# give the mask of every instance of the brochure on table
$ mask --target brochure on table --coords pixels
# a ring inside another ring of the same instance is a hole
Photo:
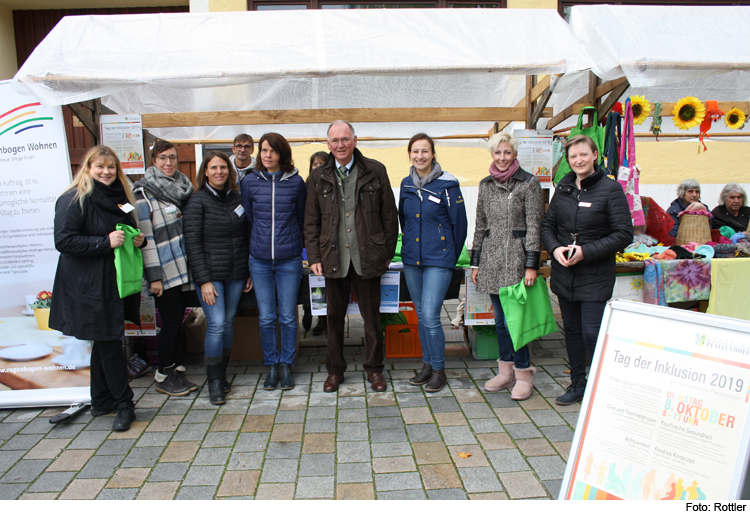
[[[745,480],[750,448],[750,323],[746,321],[626,301],[611,301],[605,311],[594,358],[559,499],[588,500],[636,499],[641,500],[730,500],[740,498]]]
[[[392,271],[388,271],[381,278],[381,296],[380,313],[397,313],[399,310],[399,298],[400,272]],[[311,308],[312,315],[317,316],[325,316],[327,307],[326,302],[326,295],[325,276],[309,275],[309,281]],[[350,292],[350,300],[347,310],[347,314],[356,314],[360,313],[359,307],[353,288]]]

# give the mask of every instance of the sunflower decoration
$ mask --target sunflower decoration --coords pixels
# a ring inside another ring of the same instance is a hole
[[[633,114],[633,121],[634,125],[639,125],[645,122],[651,111],[651,106],[649,101],[643,96],[635,95],[630,97]],[[621,111],[624,116],[624,106]]]
[[[673,122],[679,129],[686,130],[700,125],[704,119],[705,115],[705,107],[700,100],[691,96],[678,100],[673,109]]]
[[[741,129],[744,125],[746,120],[746,116],[744,112],[738,108],[734,108],[726,114],[724,118],[724,121],[727,127],[734,130]]]

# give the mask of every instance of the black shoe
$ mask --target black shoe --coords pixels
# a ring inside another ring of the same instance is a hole
[[[270,365],[269,372],[264,384],[264,390],[273,390],[277,388],[279,381],[279,365]]]
[[[222,361],[222,357],[211,357],[205,356],[205,361],[210,403],[216,405],[220,405],[226,403],[225,394],[223,389],[224,375]]]
[[[586,378],[579,378],[571,380],[571,385],[567,389],[566,393],[556,398],[556,403],[559,405],[571,405],[582,400],[584,395],[587,381]]]
[[[305,304],[303,310],[304,312],[302,320],[302,325],[305,331],[310,330],[312,323],[312,319],[313,317],[311,313],[311,307]]]
[[[429,380],[426,384],[424,388],[425,392],[437,392],[443,389],[447,382],[446,376],[444,370],[433,370],[431,376]]]
[[[171,366],[164,369],[161,373],[157,370],[158,373],[167,376],[164,380],[155,384],[155,391],[172,396],[185,396],[189,394],[190,390],[187,386],[183,385],[181,378],[176,373],[175,367]]]
[[[231,384],[227,380],[226,374],[230,358],[229,354],[224,354],[222,357],[222,362],[223,376],[222,380],[223,384],[222,385],[224,393],[228,393],[231,392]]]
[[[423,364],[422,371],[416,376],[407,381],[412,385],[422,385],[428,382],[432,375],[432,366],[429,364]]]
[[[191,392],[198,390],[198,385],[188,380],[185,376],[183,371],[175,368],[174,374],[181,384]]]
[[[127,407],[118,411],[117,417],[114,420],[112,428],[113,431],[126,431],[130,429],[131,423],[136,419],[134,409]]]
[[[281,376],[280,385],[281,390],[286,390],[293,389],[295,385],[291,370],[291,365],[285,364],[281,364],[280,367]]]
[[[327,327],[326,316],[319,316],[317,324],[315,328],[313,328],[312,333],[315,336],[321,335],[327,331]]]
[[[208,381],[208,386],[210,403],[214,405],[221,405],[226,403],[225,393],[223,389],[223,380],[219,379],[213,379]]]
[[[93,417],[97,417],[106,415],[117,411],[115,408],[107,409],[94,409],[92,406],[90,413]]]

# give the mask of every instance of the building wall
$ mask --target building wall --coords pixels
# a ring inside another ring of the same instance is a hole
[[[12,11],[10,7],[0,4],[0,80],[10,79],[14,76],[17,70],[16,57],[16,51]]]

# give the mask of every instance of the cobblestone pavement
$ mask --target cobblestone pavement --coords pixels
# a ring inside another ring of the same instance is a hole
[[[509,391],[486,393],[482,385],[497,373],[497,361],[477,361],[469,357],[447,358],[448,385],[440,392],[429,394],[405,381],[422,368],[420,359],[386,359],[387,392],[372,392],[362,370],[361,318],[350,316],[346,351],[349,369],[338,393],[322,393],[325,370],[325,338],[303,338],[295,371],[296,388],[284,392],[262,390],[266,369],[259,362],[232,362],[229,372],[233,387],[225,406],[210,406],[200,357],[188,362],[188,377],[203,388],[187,397],[170,398],[155,391],[153,375],[133,380],[137,420],[128,432],[111,432],[113,415],[93,419],[87,411],[68,424],[52,426],[47,419],[61,409],[0,409],[0,499],[517,499],[557,497],[580,406],[557,407],[553,399],[564,392],[568,379],[562,332],[554,333],[535,343],[531,360],[538,370],[533,398],[522,402],[511,401]],[[455,303],[446,302],[445,322],[455,314]]]

